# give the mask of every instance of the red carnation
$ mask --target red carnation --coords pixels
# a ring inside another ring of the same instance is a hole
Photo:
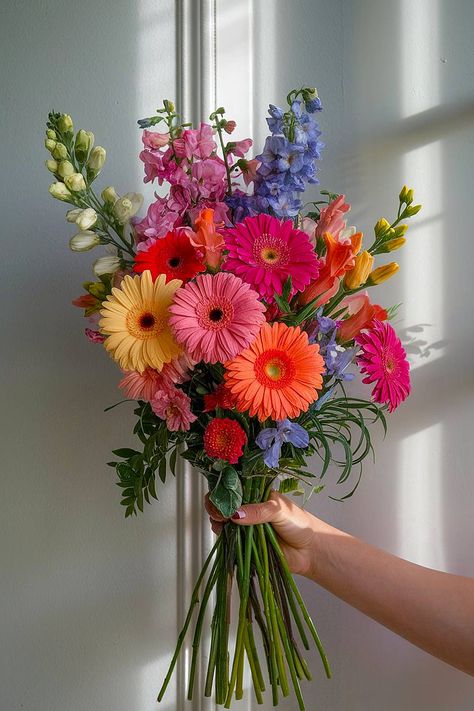
[[[212,411],[219,407],[222,409],[232,409],[234,405],[233,399],[229,390],[225,386],[224,384],[220,384],[214,391],[208,394],[204,395],[204,407],[203,411],[206,412]]]
[[[205,431],[204,436],[204,448],[208,456],[212,458],[221,459],[225,460],[232,464],[236,464],[243,452],[243,448],[247,441],[247,437],[244,430],[237,421],[227,418],[216,418],[210,422]]]
[[[191,245],[188,235],[181,229],[177,229],[167,233],[165,237],[156,239],[147,250],[138,252],[135,257],[134,271],[139,274],[149,269],[154,280],[161,274],[165,274],[167,282],[173,279],[179,279],[185,282],[193,278],[200,272],[205,271],[205,266],[199,252]]]

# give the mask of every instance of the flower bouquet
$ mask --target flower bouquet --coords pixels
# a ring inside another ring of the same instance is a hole
[[[75,131],[68,114],[49,113],[45,143],[52,156],[45,163],[56,179],[49,193],[72,206],[66,219],[77,228],[69,243],[72,251],[86,251],[103,244],[107,251],[94,262],[95,280],[83,283],[84,291],[73,303],[85,311],[87,339],[102,344],[124,373],[120,385],[128,400],[136,401],[134,432],[140,443],[139,449],[117,448],[112,466],[116,471],[126,517],[135,515],[156,497],[157,477],[164,483],[170,470],[174,475],[178,455],[186,459],[207,478],[210,501],[230,520],[243,503],[266,501],[273,487],[307,497],[322,490],[324,477],[338,467],[337,484],[352,482],[340,498],[349,498],[359,482],[363,460],[372,450],[370,426],[379,420],[385,430],[385,411],[394,409],[409,395],[409,369],[404,350],[390,322],[396,311],[372,303],[367,291],[398,271],[396,262],[374,267],[375,256],[401,248],[405,241],[405,219],[419,212],[411,190],[403,187],[395,220],[375,223],[373,244],[363,249],[363,234],[345,223],[349,206],[344,197],[321,189],[319,198],[303,204],[300,196],[309,184],[316,183],[322,142],[315,117],[322,107],[315,88],[290,91],[285,109],[270,105],[267,121],[270,132],[262,151],[250,160],[251,139],[232,140],[236,125],[220,107],[198,129],[182,122],[172,102],[166,100],[154,116],[141,120],[145,182],[168,183],[169,191],[156,197],[141,220],[137,215],[144,199],[137,193],[118,194],[110,185],[96,195],[93,186],[107,155],[88,130]],[[245,658],[249,666],[256,698],[259,704],[268,685],[274,705],[293,688],[299,709],[305,709],[300,681],[312,678],[301,649],[316,644],[327,676],[331,675],[324,649],[270,524],[240,527],[229,521],[217,539],[199,575],[171,664],[157,699],[163,697],[196,609],[188,698],[192,698],[206,608],[215,595],[204,693],[226,707],[242,696]],[[373,389],[369,400],[350,396],[345,390],[358,369]],[[239,600],[235,644],[231,645],[231,596],[236,588]]]

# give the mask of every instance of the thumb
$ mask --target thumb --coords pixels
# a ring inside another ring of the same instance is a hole
[[[270,499],[265,502],[245,505],[239,508],[231,517],[233,522],[245,526],[260,524],[270,522],[275,522],[279,519],[279,515],[281,510],[280,501],[272,492]]]

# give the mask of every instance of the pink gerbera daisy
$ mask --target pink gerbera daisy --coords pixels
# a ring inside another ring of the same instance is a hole
[[[185,393],[177,388],[174,387],[167,390],[161,390],[157,391],[151,401],[151,405],[154,413],[160,418],[166,421],[167,428],[171,431],[189,431],[190,425],[198,418],[191,411],[191,400]]]
[[[389,323],[373,320],[371,327],[356,337],[356,342],[361,346],[362,352],[358,358],[358,363],[361,367],[361,372],[367,374],[363,381],[365,383],[376,383],[372,395],[375,401],[379,403],[388,403],[390,413],[403,401],[407,398],[410,390],[409,364],[406,357],[406,353],[395,331]]]
[[[258,300],[258,294],[239,278],[230,273],[220,272],[214,275],[209,274],[201,275],[178,290],[169,310],[171,314],[170,324],[178,343],[182,345],[193,360],[198,361],[202,360],[209,363],[224,362],[234,357],[252,343],[256,337],[264,320],[264,305]]]
[[[264,213],[253,217],[248,217],[242,222],[224,231],[225,243],[228,254],[225,263],[225,269],[235,274],[252,285],[267,302],[272,302],[275,292],[281,296],[285,281],[291,276],[294,293],[301,291],[319,275],[319,262],[307,234],[294,228],[291,219],[283,222]]]

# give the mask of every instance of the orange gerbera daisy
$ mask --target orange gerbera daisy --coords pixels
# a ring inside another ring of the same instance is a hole
[[[225,381],[233,396],[236,409],[241,412],[249,411],[250,416],[257,416],[260,421],[270,418],[276,421],[296,417],[318,398],[317,390],[321,388],[324,363],[317,344],[309,344],[307,334],[298,327],[291,327],[279,322],[271,325],[265,322],[252,345],[226,364]]]

